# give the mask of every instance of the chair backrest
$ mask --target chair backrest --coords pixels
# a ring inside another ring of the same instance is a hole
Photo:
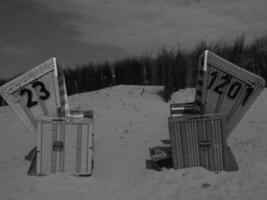
[[[0,87],[0,93],[9,105],[22,121],[29,130],[32,135],[34,140],[36,139],[36,117],[43,116],[60,116],[59,109],[64,115],[69,115],[69,107],[67,98],[67,94],[65,84],[64,75],[62,71],[57,65],[56,58],[52,58],[47,61],[28,71]]]
[[[203,55],[200,56],[199,61],[198,73],[195,97],[195,109],[197,113],[205,114],[208,113],[218,113],[223,112],[228,114],[226,124],[228,131],[228,136],[237,125],[259,95],[265,86],[265,80],[261,77],[238,66],[215,54],[210,51],[206,50]]]

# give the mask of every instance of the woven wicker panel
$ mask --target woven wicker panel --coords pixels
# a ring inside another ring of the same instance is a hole
[[[37,174],[63,173],[67,173],[75,175],[90,175],[92,171],[93,149],[93,118],[74,118],[70,117],[66,118],[46,118],[39,119],[37,125],[37,134],[38,138],[37,147]]]
[[[168,121],[169,123],[169,131],[172,149],[173,164],[175,169],[184,168],[190,167],[201,166],[213,171],[222,171],[224,168],[224,151],[224,146],[226,145],[225,134],[225,114],[209,114],[207,115],[184,116],[182,117],[170,117]]]

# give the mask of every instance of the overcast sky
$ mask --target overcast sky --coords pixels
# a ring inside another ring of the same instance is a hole
[[[267,33],[267,1],[263,0],[149,0],[0,0],[0,78],[9,77],[33,67],[52,57],[56,57],[65,65],[71,66],[91,61],[114,60],[130,56],[156,53],[162,47],[170,48],[178,46],[189,48],[201,39],[213,40],[234,38],[244,33],[248,41]]]

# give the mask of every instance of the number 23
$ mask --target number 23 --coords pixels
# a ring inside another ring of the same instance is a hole
[[[32,88],[35,89],[38,87],[39,87],[39,92],[41,93],[41,97],[40,95],[39,98],[41,100],[46,100],[50,97],[50,93],[49,92],[46,88],[43,82],[39,81],[35,81],[32,85]],[[26,88],[22,88],[24,89],[20,90],[20,96],[24,96],[26,93],[27,97],[27,104],[26,104],[28,108],[30,108],[37,105],[38,103],[38,101],[34,101],[33,98],[32,90]]]

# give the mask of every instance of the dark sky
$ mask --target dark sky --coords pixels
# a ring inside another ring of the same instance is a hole
[[[65,65],[68,65],[84,63],[91,61],[97,61],[97,52],[101,51],[108,58],[116,58],[123,55],[119,48],[110,47],[107,45],[97,45],[83,42],[75,39],[77,33],[74,30],[67,27],[65,22],[73,18],[78,18],[78,16],[74,16],[70,13],[56,12],[50,9],[45,6],[34,1],[22,0],[0,0],[0,25],[1,29],[0,34],[0,78],[9,77],[29,69],[54,56]]]
[[[161,47],[171,48],[180,45],[184,47],[191,47],[201,39],[209,40],[230,39],[244,33],[248,41],[256,37],[266,34],[267,30],[266,20],[267,16],[267,0],[231,0],[144,0],[46,0],[0,0],[0,78],[13,76],[37,65],[52,57],[56,57],[65,66],[72,66],[92,61],[113,60],[129,56],[157,53]]]

